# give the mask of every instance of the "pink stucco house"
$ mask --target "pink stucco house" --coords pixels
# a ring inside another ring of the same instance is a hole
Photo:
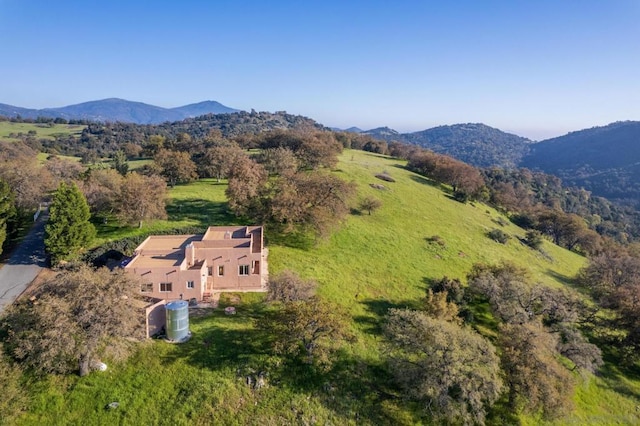
[[[264,246],[262,226],[210,226],[204,235],[150,236],[136,248],[134,256],[126,266],[125,270],[141,279],[141,294],[161,299],[172,300],[180,299],[189,300],[193,298],[199,301],[208,300],[212,293],[226,291],[265,291],[268,273],[267,264],[267,250]]]

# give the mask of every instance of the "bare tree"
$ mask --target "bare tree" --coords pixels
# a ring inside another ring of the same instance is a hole
[[[90,170],[85,179],[79,182],[79,187],[85,196],[90,207],[93,213],[104,212],[109,212],[113,210],[120,190],[124,181],[123,177],[114,169],[101,169],[97,168]]]
[[[286,270],[275,276],[270,276],[268,285],[267,300],[271,301],[288,302],[308,300],[315,295],[315,290],[317,286],[316,282],[312,280],[303,280],[296,274],[290,270]]]
[[[378,209],[382,206],[382,202],[380,200],[370,196],[366,196],[363,200],[362,199],[359,205],[360,210],[364,210],[368,212],[369,216],[374,211]]]
[[[142,227],[143,220],[156,219],[163,219],[167,217],[165,207],[167,192],[166,184],[163,179],[157,176],[144,176],[134,172],[127,175],[124,180],[123,184],[115,200],[115,211],[118,218],[125,223],[133,223],[138,222],[139,227]]]

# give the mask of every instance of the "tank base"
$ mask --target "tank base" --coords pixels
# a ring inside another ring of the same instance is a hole
[[[188,334],[181,339],[177,340],[173,340],[166,337],[164,339],[165,342],[176,344],[184,343],[190,340],[192,334],[189,330]]]

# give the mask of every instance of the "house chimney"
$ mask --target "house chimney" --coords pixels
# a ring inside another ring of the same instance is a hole
[[[191,242],[186,246],[185,251],[185,256],[187,260],[187,266],[189,267],[194,265],[195,263],[195,249],[193,243]]]

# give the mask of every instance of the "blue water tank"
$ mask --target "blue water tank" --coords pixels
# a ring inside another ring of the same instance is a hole
[[[176,301],[170,302],[165,305],[166,315],[166,331],[167,339],[171,341],[178,342],[184,341],[190,336],[189,327],[189,319],[188,302],[184,300],[180,300]]]

